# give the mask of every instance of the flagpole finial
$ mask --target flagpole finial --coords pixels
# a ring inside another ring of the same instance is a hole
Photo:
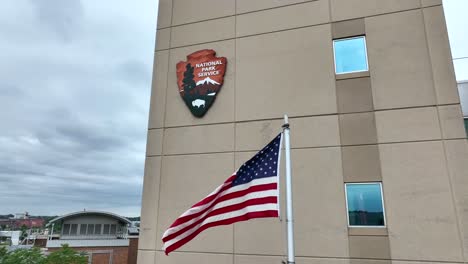
[[[286,113],[284,116],[284,124],[282,126],[283,129],[289,129],[289,126],[288,117]]]

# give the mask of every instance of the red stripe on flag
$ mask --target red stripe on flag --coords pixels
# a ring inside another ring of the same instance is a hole
[[[275,196],[256,198],[244,201],[243,202],[224,207],[214,210],[203,217],[199,219],[195,222],[187,226],[176,232],[165,237],[161,241],[166,242],[173,239],[191,229],[203,223],[203,221],[212,216],[214,216],[240,210],[246,207],[254,205],[267,204],[277,204],[277,197]]]
[[[205,213],[211,209],[213,207],[221,202],[231,199],[238,198],[250,193],[262,191],[271,190],[277,189],[277,183],[271,183],[267,184],[257,185],[252,186],[249,188],[244,190],[231,193],[221,196],[212,204],[206,208],[199,212],[193,214],[180,217],[177,219],[175,221],[169,228],[172,228],[189,221]]]
[[[217,192],[207,197],[206,197],[191,207],[194,207],[209,203],[211,201],[216,198],[218,194],[231,187],[232,185],[231,181],[235,180],[236,176],[236,174],[234,174],[226,180],[226,181],[222,184],[227,186],[224,186]],[[230,184],[227,184],[228,183]]]
[[[237,222],[245,221],[250,219],[259,218],[274,217],[278,217],[278,210],[269,210],[265,211],[250,212],[245,214],[241,216],[236,217],[222,220],[210,223],[203,226],[198,229],[193,233],[170,246],[165,249],[165,254],[167,255],[171,252],[182,246],[191,240],[197,235],[203,231],[211,227],[231,224]]]

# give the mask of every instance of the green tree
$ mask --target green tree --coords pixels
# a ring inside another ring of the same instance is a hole
[[[2,264],[44,264],[45,262],[45,258],[41,253],[39,248],[34,248],[30,249],[20,249],[6,253],[4,252],[0,253],[0,262]],[[4,254],[2,258],[1,254]]]
[[[70,248],[69,248],[68,244],[63,244],[61,249],[52,253],[48,255],[44,263],[47,264],[87,264],[88,262],[88,257],[82,253],[78,253],[78,252]]]
[[[184,76],[183,83],[184,91],[188,92],[190,90],[196,87],[196,84],[193,78],[194,78],[194,69],[189,62],[186,66],[186,71],[184,72]]]
[[[2,259],[7,255],[7,250],[5,246],[0,246],[0,263],[2,263]]]
[[[21,233],[20,238],[21,240],[25,239],[28,234],[27,233],[28,228],[27,226],[23,224],[20,228]]]

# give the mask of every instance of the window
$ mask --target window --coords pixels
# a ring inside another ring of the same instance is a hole
[[[88,230],[87,234],[90,235],[94,235],[94,224],[88,224]]]
[[[71,224],[70,235],[77,235],[77,232],[78,224]]]
[[[63,226],[62,235],[68,235],[70,232],[70,224],[64,224]]]
[[[335,70],[336,74],[344,74],[348,73],[368,71],[368,66],[366,45],[366,41],[364,35],[359,37],[350,38],[342,39],[338,39],[333,41],[334,50],[335,66]]]
[[[114,224],[112,224],[110,229],[110,233],[111,235],[115,235],[116,233],[116,225]]]
[[[468,118],[465,118],[464,121],[466,132],[467,136],[468,134]]]
[[[358,226],[375,227],[381,227],[385,226],[384,207],[382,193],[382,187],[381,183],[349,183],[345,185],[346,198],[346,202],[348,214],[348,225],[352,227]]]
[[[95,233],[96,235],[100,235],[101,233],[101,224],[96,224],[95,227]]]
[[[110,231],[110,225],[108,224],[104,224],[103,227],[104,227],[103,230],[103,234],[108,235]]]
[[[87,225],[85,224],[81,224],[80,227],[80,235],[86,235],[87,229]]]

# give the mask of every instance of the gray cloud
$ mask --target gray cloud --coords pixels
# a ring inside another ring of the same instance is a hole
[[[53,32],[60,38],[65,41],[70,41],[78,33],[83,17],[83,6],[81,0],[69,0],[65,1],[55,0],[30,0],[30,3],[34,6],[39,23]]]
[[[48,0],[17,0],[4,2],[0,14],[0,38],[7,41],[0,42],[0,104],[3,108],[0,112],[0,195],[0,214],[27,211],[34,214],[60,214],[83,209],[107,210],[126,215],[139,215],[141,197],[153,54],[155,24],[157,11],[153,0],[135,1]]]

